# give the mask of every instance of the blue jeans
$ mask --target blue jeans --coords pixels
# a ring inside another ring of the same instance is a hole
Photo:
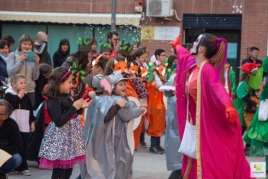
[[[160,137],[155,137],[151,136],[151,148],[155,147],[160,146]]]
[[[14,154],[11,158],[4,163],[0,169],[0,173],[5,174],[9,173],[11,171],[16,168],[21,164],[22,160],[21,156],[18,154]]]

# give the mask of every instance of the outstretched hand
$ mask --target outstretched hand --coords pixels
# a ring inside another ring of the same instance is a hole
[[[88,99],[84,100],[83,99],[82,109],[89,108],[87,107],[91,106],[92,102],[92,100]]]

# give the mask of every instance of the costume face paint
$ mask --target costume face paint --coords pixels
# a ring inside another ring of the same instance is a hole
[[[114,68],[113,71],[116,72],[122,73],[126,72],[127,68],[127,63],[124,61],[118,62],[115,60]]]
[[[193,42],[193,47],[191,53],[193,55],[197,55],[198,54],[198,50],[200,45],[200,42],[203,36],[202,34],[200,35],[199,36],[196,40],[197,41]]]

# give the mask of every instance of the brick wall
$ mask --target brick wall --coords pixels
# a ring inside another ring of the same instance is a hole
[[[232,14],[236,13],[236,6],[238,6],[238,10],[242,12],[242,19],[243,17],[242,26],[241,51],[241,60],[247,56],[247,49],[251,46],[256,46],[260,48],[260,53],[259,57],[262,59],[266,56],[267,51],[268,15],[268,1],[266,0],[217,0],[173,0],[173,7],[177,12],[179,17],[182,18],[183,14]],[[111,4],[112,0],[1,0],[0,10],[28,11],[47,12],[75,12],[98,13],[111,13]],[[182,34],[183,33],[182,22],[177,22],[174,17],[172,22],[160,18],[154,19],[146,18],[146,20],[142,22],[142,25],[173,26],[180,26]],[[134,13],[134,0],[117,0],[117,13]],[[168,42],[156,41],[144,41],[143,44],[147,46],[152,54],[156,48],[163,48],[168,51],[170,46],[167,45]]]

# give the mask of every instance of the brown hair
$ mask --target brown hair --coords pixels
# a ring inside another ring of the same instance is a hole
[[[141,57],[142,55],[146,53],[147,52],[142,49],[139,49],[135,51],[132,56],[135,61],[137,57]]]
[[[6,40],[8,44],[9,47],[10,45],[15,43],[15,41],[12,36],[11,36],[7,34],[3,36],[2,39],[2,40]]]
[[[200,42],[200,46],[202,46],[206,48],[204,56],[209,59],[209,61],[215,68],[219,72],[220,76],[220,79],[223,84],[225,83],[224,74],[224,69],[223,67],[226,61],[227,49],[227,42],[226,40],[222,38],[218,38],[214,35],[206,33],[207,34],[203,34],[203,35]]]
[[[4,49],[7,44],[8,47],[8,44],[6,40],[0,40],[0,49]]]
[[[49,65],[45,63],[43,63],[39,65],[39,70],[41,75],[42,74],[46,76],[47,76],[51,73],[52,69],[53,68]]]
[[[21,44],[25,41],[30,41],[32,46],[32,49],[30,50],[34,51],[34,47],[35,47],[33,36],[32,38],[29,34],[25,34],[21,36],[18,43],[18,50],[21,51]]]
[[[53,70],[52,71],[48,78],[48,85],[46,89],[44,90],[43,95],[54,98],[60,95],[59,89],[61,84],[65,82],[69,77],[71,74],[72,73],[67,74],[68,70],[66,68],[60,67],[58,67]],[[62,77],[66,74],[68,75],[63,78],[62,80]]]

